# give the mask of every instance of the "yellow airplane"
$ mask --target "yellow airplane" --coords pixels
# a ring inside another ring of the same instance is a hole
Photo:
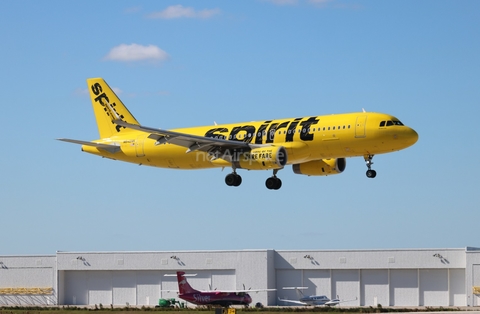
[[[225,181],[228,186],[239,186],[242,181],[241,176],[237,174],[237,169],[256,170],[273,170],[273,175],[266,180],[266,188],[278,190],[282,183],[276,173],[287,165],[292,165],[294,173],[312,176],[324,176],[342,173],[346,166],[346,158],[363,156],[368,169],[366,173],[368,178],[374,178],[377,172],[371,169],[373,155],[393,152],[412,146],[418,139],[417,132],[401,123],[396,117],[381,113],[362,112],[248,122],[167,130],[142,126],[134,117],[102,78],[90,78],[87,82],[98,127],[100,139],[91,142],[63,138],[59,140],[83,145],[82,151],[108,158],[143,165],[166,168],[181,169],[201,169],[217,167],[230,167],[234,170],[226,176]]]

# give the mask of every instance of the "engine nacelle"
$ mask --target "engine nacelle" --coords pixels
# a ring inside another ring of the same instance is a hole
[[[243,153],[239,154],[237,160],[234,160],[235,167],[244,169],[253,170],[282,169],[286,165],[287,161],[287,154],[286,149],[282,146],[269,146],[267,147],[255,148],[248,152]]]
[[[304,163],[298,164],[294,164],[292,168],[294,173],[306,175],[311,176],[323,176],[337,174],[341,173],[345,170],[346,166],[346,158],[338,158],[336,159],[327,159],[311,161]]]

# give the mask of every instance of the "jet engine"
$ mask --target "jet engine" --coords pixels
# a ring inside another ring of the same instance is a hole
[[[311,176],[323,176],[337,174],[341,173],[345,170],[346,166],[346,158],[338,158],[336,159],[326,159],[311,161],[304,163],[298,164],[294,164],[292,168],[294,173],[306,175]]]
[[[286,149],[282,146],[269,146],[267,147],[253,148],[250,152],[244,152],[239,154],[238,158],[234,158],[234,163],[237,169],[238,168],[253,170],[281,169],[286,165],[287,161],[287,154]]]

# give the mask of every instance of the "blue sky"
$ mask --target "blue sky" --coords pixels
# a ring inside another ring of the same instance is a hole
[[[246,0],[236,1],[6,1],[0,2],[0,75],[3,140],[0,158],[3,169],[0,181],[2,255],[53,254],[57,251],[144,251],[272,249],[282,250],[424,248],[454,248],[480,245],[477,232],[480,219],[479,167],[480,65],[480,1],[440,1]],[[392,114],[419,133],[419,141],[412,147],[396,153],[374,156],[376,179],[367,179],[364,158],[348,159],[344,174],[326,177],[307,177],[294,174],[289,166],[278,173],[284,184],[279,192],[265,189],[264,180],[272,174],[266,171],[240,171],[244,181],[239,188],[226,187],[223,179],[230,170],[175,171],[117,162],[82,153],[79,146],[54,140],[63,137],[87,140],[99,138],[85,82],[88,77],[103,77],[143,125],[168,129],[200,125],[349,112],[365,110]]]

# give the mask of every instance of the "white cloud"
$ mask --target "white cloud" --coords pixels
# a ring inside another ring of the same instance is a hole
[[[199,18],[206,19],[218,14],[221,12],[219,8],[211,9],[206,9],[198,11],[191,7],[185,7],[181,5],[176,5],[172,6],[168,6],[165,10],[148,15],[149,18],[169,19],[186,18]]]
[[[153,60],[162,61],[168,59],[169,55],[164,51],[158,47],[153,45],[145,46],[134,44],[130,45],[122,44],[113,48],[112,48],[105,58],[106,60],[121,61],[130,61]]]
[[[122,94],[123,92],[120,88],[116,87],[112,87],[112,89],[117,96]]]

